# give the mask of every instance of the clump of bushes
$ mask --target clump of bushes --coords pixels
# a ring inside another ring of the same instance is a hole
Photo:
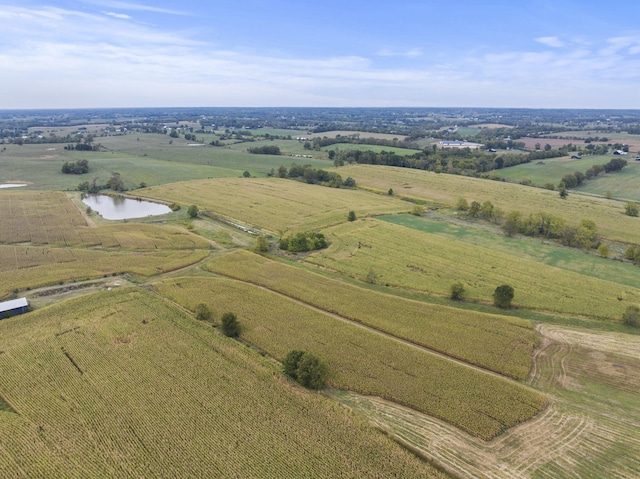
[[[305,252],[322,249],[328,247],[328,244],[324,235],[324,234],[316,232],[298,232],[298,233],[285,237],[280,240],[280,249],[294,253],[301,252]]]
[[[286,375],[292,378],[305,387],[316,390],[320,389],[325,385],[328,378],[328,368],[324,362],[317,356],[309,352],[305,352],[298,350],[292,350],[287,354],[283,360],[283,369]]]

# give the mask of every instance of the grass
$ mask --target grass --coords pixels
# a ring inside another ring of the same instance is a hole
[[[350,165],[336,169],[343,177],[350,176],[354,178],[359,186],[381,194],[386,194],[389,188],[393,189],[394,195],[442,206],[453,207],[460,196],[470,201],[489,201],[506,212],[517,210],[526,216],[531,213],[545,212],[556,215],[577,223],[583,219],[590,219],[596,223],[599,234],[612,240],[638,243],[640,236],[640,221],[624,214],[624,202],[589,196],[580,195],[574,189],[566,200],[560,199],[557,192],[510,183],[435,173],[404,168],[363,165]]]
[[[275,233],[291,231],[311,230],[346,221],[348,212],[353,210],[358,217],[372,214],[406,212],[410,210],[410,206],[405,202],[392,198],[383,197],[354,189],[337,189],[308,184],[292,180],[275,178],[244,178],[240,179],[224,179],[183,182],[141,190],[140,196],[185,204],[197,204],[203,210],[239,221],[245,224]]]
[[[246,251],[240,251],[217,257],[205,265],[207,270],[259,285],[336,314],[448,355],[521,380],[525,379],[530,369],[532,352],[538,341],[530,322],[511,318],[460,310],[455,308],[417,302],[371,291],[350,285],[268,259]]]
[[[309,393],[285,379],[276,365],[236,342],[223,337],[216,330],[185,315],[183,311],[144,290],[127,289],[88,296],[0,322],[4,353],[0,355],[0,393],[14,405],[17,414],[0,413],[0,435],[3,439],[0,466],[4,477],[235,477],[258,478],[303,477],[415,477],[442,478],[447,477],[401,448],[343,407],[319,395]]]
[[[343,150],[348,150],[371,151],[378,153],[385,151],[385,152],[392,153],[403,156],[409,156],[421,152],[421,150],[375,145],[345,143],[339,143],[320,148],[323,151],[336,150],[334,151]]]
[[[531,180],[536,186],[543,186],[548,183],[556,185],[561,181],[562,177],[568,174],[572,174],[578,171],[584,173],[586,170],[595,165],[603,165],[611,160],[611,156],[603,155],[596,155],[592,156],[586,155],[579,160],[570,158],[570,156],[540,160],[535,160],[527,163],[506,168],[499,170],[495,170],[497,174],[512,181],[519,182],[525,179]],[[620,173],[613,173],[612,176],[616,176]]]
[[[433,220],[412,215],[390,215],[378,217],[378,219],[427,233],[436,234],[454,241],[460,241],[473,245],[512,255],[516,257],[539,262],[543,264],[578,273],[591,277],[617,283],[623,288],[627,286],[640,289],[640,277],[637,266],[612,259],[602,257],[594,253],[590,254],[578,249],[563,247],[552,242],[547,243],[537,239],[525,237],[517,238],[510,238],[495,232],[486,231],[478,227],[457,225],[443,221]]]
[[[502,284],[509,284],[515,288],[514,306],[618,320],[627,305],[640,301],[640,289],[547,265],[506,252],[451,239],[437,234],[432,234],[374,219],[364,219],[324,230],[331,243],[329,248],[312,254],[306,258],[307,262],[365,281],[373,270],[376,282],[402,288],[406,288],[448,296],[451,284],[458,280],[464,283],[468,299],[490,303],[495,288]]]
[[[312,309],[290,299],[249,284],[229,280],[210,278],[178,278],[156,284],[159,292],[193,311],[197,303],[205,302],[217,318],[224,311],[235,311],[242,328],[242,338],[280,360],[292,349],[308,350],[324,359],[332,373],[330,385],[387,398],[441,418],[476,436],[489,439],[506,429],[535,415],[546,403],[543,396],[515,382],[440,357]]]

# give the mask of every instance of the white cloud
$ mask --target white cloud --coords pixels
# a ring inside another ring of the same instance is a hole
[[[380,50],[376,54],[377,56],[388,57],[404,57],[413,58],[418,57],[423,55],[422,49],[416,48],[411,49],[404,51],[395,51],[391,49],[385,48]]]
[[[556,36],[547,36],[545,37],[541,37],[535,38],[535,41],[544,45],[554,48],[560,48],[566,45],[563,41],[562,41]]]
[[[111,12],[103,12],[104,14],[115,18],[128,20],[132,19],[132,17],[128,15],[119,13]]]
[[[133,11],[142,11],[167,14],[172,15],[178,15],[189,16],[193,14],[185,11],[156,7],[143,4],[116,0],[80,0],[84,3],[105,7],[113,9]]]

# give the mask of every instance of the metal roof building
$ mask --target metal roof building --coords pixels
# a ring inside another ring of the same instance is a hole
[[[26,298],[18,298],[18,299],[2,302],[0,302],[0,319],[3,319],[7,317],[26,313],[28,310],[28,303]]]

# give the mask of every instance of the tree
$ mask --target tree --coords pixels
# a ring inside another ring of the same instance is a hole
[[[351,188],[356,186],[356,183],[354,179],[350,177],[348,177],[344,180],[343,185],[344,187]]]
[[[239,337],[241,330],[235,314],[231,312],[227,312],[222,315],[221,320],[223,335],[230,337]]]
[[[474,218],[478,216],[480,212],[482,205],[477,201],[472,201],[468,211],[468,216]]]
[[[125,189],[124,182],[119,172],[113,172],[111,177],[107,182],[107,186],[113,190],[116,191],[124,191]]]
[[[283,369],[286,374],[294,379],[303,386],[312,389],[319,389],[324,386],[328,377],[328,369],[325,363],[317,356],[309,352],[305,352],[298,350],[292,350],[287,354],[283,360]]]
[[[197,205],[192,205],[188,207],[187,213],[190,218],[195,218],[197,217],[199,213],[199,209]]]
[[[497,287],[493,294],[494,305],[504,309],[510,308],[512,300],[514,296],[514,288],[509,285],[505,284]]]
[[[629,216],[636,217],[638,217],[640,213],[640,206],[638,203],[632,202],[627,202],[625,206],[625,214]]]
[[[260,235],[256,238],[255,247],[255,251],[260,252],[265,252],[269,250],[269,241],[266,235]]]
[[[246,178],[247,178],[251,177],[251,173],[250,172],[245,170],[243,173],[243,177]]]
[[[468,202],[465,198],[461,197],[457,199],[457,201],[455,206],[456,210],[463,211],[467,211],[469,210],[469,206]]]
[[[640,327],[640,307],[633,305],[629,305],[626,309],[622,316],[623,322],[625,325],[633,327]]]
[[[453,300],[462,300],[464,296],[465,292],[465,290],[464,285],[460,282],[456,282],[451,285],[451,291],[450,298]]]
[[[390,196],[393,196],[394,192],[392,188],[389,188],[388,192],[386,193]]]
[[[195,314],[196,312],[196,319],[200,320],[201,321],[208,321],[212,319],[212,314],[208,306],[204,303],[200,303],[196,305]]]
[[[356,220],[356,215],[354,211],[352,209],[348,214],[348,221],[352,222]]]
[[[511,237],[515,234],[520,231],[522,219],[521,213],[518,211],[511,211],[507,216],[502,228],[506,236]]]
[[[325,384],[328,377],[328,369],[324,362],[319,358],[311,353],[307,352],[302,355],[299,362],[296,373],[298,382],[305,387],[317,390],[322,388]]]
[[[281,165],[278,169],[278,177],[281,178],[286,178],[287,176],[287,168],[283,165]]]
[[[560,182],[558,186],[558,188],[559,194],[562,199],[566,199],[568,195],[567,187],[566,186],[564,182]]]
[[[298,364],[301,358],[304,354],[304,352],[299,350],[291,350],[285,357],[283,360],[283,369],[285,374],[293,378],[293,379],[297,379],[297,372]]]
[[[420,216],[425,212],[425,208],[423,206],[419,205],[414,205],[412,209],[411,214],[415,216]]]

